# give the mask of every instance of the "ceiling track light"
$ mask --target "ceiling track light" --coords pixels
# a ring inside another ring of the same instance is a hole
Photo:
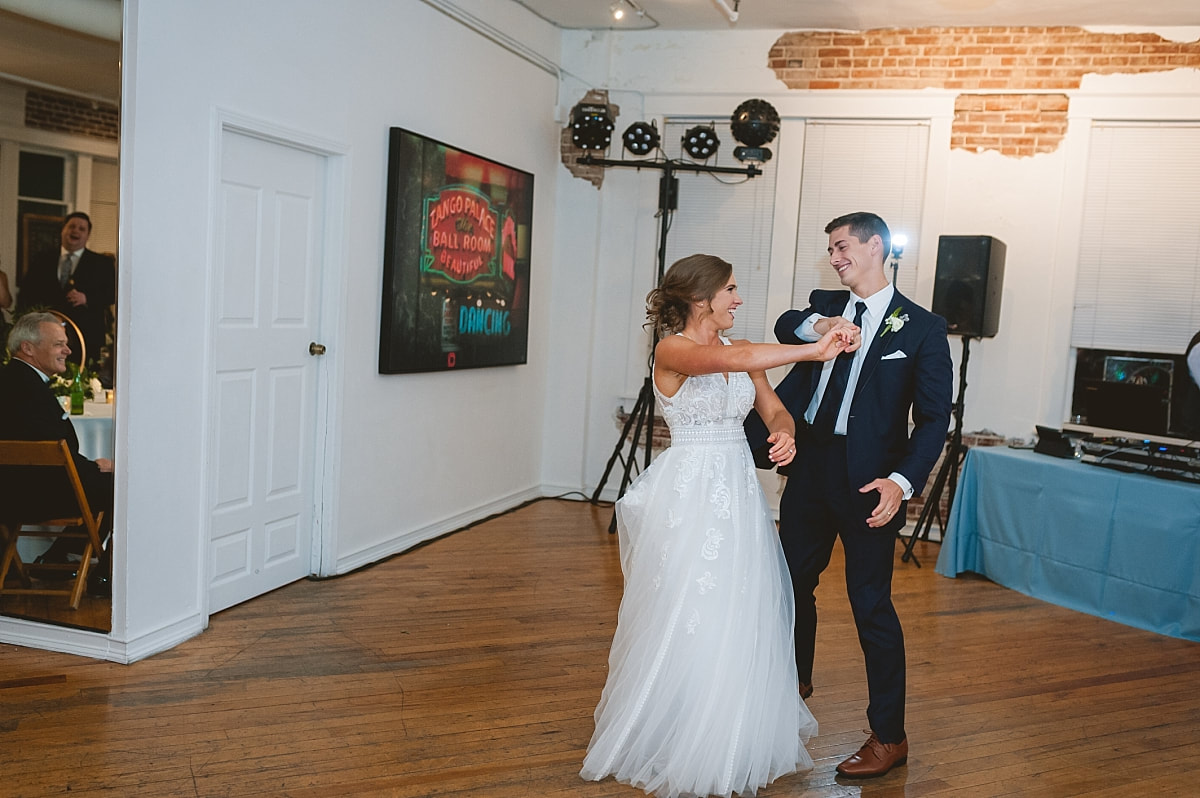
[[[645,17],[645,10],[634,0],[615,0],[610,7],[611,14],[615,21],[620,21],[624,19],[626,15],[626,6],[630,9],[640,18]]]
[[[712,0],[727,17],[730,23],[736,23],[739,16],[738,8],[740,4],[740,0],[733,0],[732,7],[728,0]]]

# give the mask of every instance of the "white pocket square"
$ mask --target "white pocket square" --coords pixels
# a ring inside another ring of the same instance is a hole
[[[906,353],[902,350],[897,350],[895,351],[883,356],[880,360],[886,360],[903,359],[907,357]]]

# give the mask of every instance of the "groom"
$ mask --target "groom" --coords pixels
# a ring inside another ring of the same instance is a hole
[[[774,327],[779,342],[797,344],[816,340],[828,330],[852,323],[862,328],[863,347],[830,362],[797,363],[776,390],[796,421],[797,454],[789,468],[779,470],[789,476],[780,504],[780,537],[792,578],[796,604],[796,657],[802,697],[811,694],[817,616],[814,592],[838,536],[844,548],[847,590],[866,664],[871,735],[859,751],[836,767],[844,777],[876,777],[907,761],[908,747],[904,727],[905,661],[902,629],[890,597],[895,538],[904,525],[906,501],[923,487],[945,443],[952,403],[952,369],[945,321],[900,294],[887,280],[883,266],[891,248],[890,230],[876,214],[859,212],[836,218],[827,225],[829,262],[848,291],[813,290],[808,309],[785,311]],[[752,412],[745,425],[752,450],[765,447],[766,429]]]

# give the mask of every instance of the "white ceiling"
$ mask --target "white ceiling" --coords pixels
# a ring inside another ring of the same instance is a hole
[[[615,22],[610,11],[616,0],[513,0],[561,28],[614,29],[657,28],[671,30],[812,29],[866,30],[871,28],[949,26],[1185,26],[1200,25],[1200,0],[983,0],[631,0],[619,0],[627,12],[623,21]],[[736,8],[736,22],[731,21],[728,11]],[[644,9],[645,17],[639,17],[634,8]]]
[[[617,0],[504,0],[521,5],[560,28],[693,30],[808,29],[860,30],[883,27],[975,26],[1129,25],[1143,27],[1200,27],[1200,0],[619,0],[628,13],[621,23],[614,21],[610,9]],[[120,0],[0,0],[0,79],[62,91],[116,104],[119,100]]]
[[[119,70],[120,58],[120,45],[118,40],[43,21],[9,10],[9,0],[0,0],[0,79],[60,91],[118,105],[120,88]],[[115,7],[119,32],[120,5],[109,0],[91,0],[102,7]],[[77,27],[88,29],[81,20]],[[64,23],[74,24],[70,19],[62,19]],[[41,0],[48,5],[51,0]]]

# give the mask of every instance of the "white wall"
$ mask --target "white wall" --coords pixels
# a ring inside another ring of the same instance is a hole
[[[331,488],[322,495],[334,550],[329,560],[341,572],[540,493],[541,422],[546,391],[556,182],[556,77],[466,27],[433,4],[411,0],[356,0],[333,4],[316,0],[220,0],[192,5],[127,0],[123,143],[121,327],[119,331],[117,550],[112,658],[135,659],[193,633],[204,626],[205,492],[203,379],[207,354],[210,191],[218,113],[234,114],[329,145],[344,154],[344,213],[340,220],[342,285],[335,307],[341,316],[327,338],[331,377]],[[529,364],[448,374],[379,375],[377,371],[388,126],[405,127],[535,173]],[[557,31],[514,5],[465,0],[456,4],[500,36],[506,29],[533,51],[557,58]]]

